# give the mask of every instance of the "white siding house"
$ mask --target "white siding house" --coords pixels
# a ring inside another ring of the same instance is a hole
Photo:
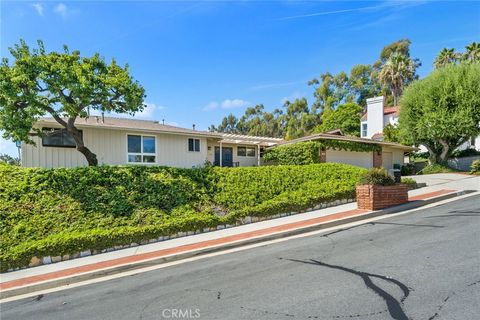
[[[274,145],[283,140],[275,138],[242,136],[237,134],[232,141],[232,135],[181,128],[161,124],[156,121],[111,118],[91,117],[86,119],[78,119],[75,124],[82,132],[85,145],[96,155],[99,164],[120,165],[134,164],[171,166],[187,168],[204,166],[207,161],[222,166],[254,166],[260,164],[260,150],[266,147]],[[22,165],[26,167],[43,167],[48,168],[86,166],[87,162],[82,154],[76,150],[73,140],[59,131],[60,127],[52,118],[44,118],[37,122],[36,127],[41,128],[49,133],[46,138],[33,137],[35,145],[23,143],[21,148],[22,156]],[[231,151],[233,157],[229,159],[227,153]],[[218,148],[216,157],[214,148]],[[220,151],[222,156],[220,161]]]

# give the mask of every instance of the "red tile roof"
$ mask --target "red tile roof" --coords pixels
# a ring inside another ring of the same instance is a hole
[[[397,117],[399,113],[399,107],[397,106],[392,106],[390,107],[384,107],[384,115],[395,114]],[[361,117],[361,121],[363,121],[367,120],[367,112]]]

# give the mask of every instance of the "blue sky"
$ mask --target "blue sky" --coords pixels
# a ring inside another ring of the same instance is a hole
[[[422,77],[431,71],[434,57],[442,47],[452,47],[463,51],[464,46],[473,41],[480,41],[480,2],[446,1],[311,1],[307,2],[287,1],[200,1],[194,2],[136,1],[16,1],[1,1],[1,57],[9,56],[8,48],[22,38],[33,46],[38,38],[44,40],[47,50],[61,50],[63,43],[87,56],[97,51],[108,60],[115,57],[120,64],[128,63],[132,74],[146,88],[148,107],[138,118],[163,120],[174,125],[190,127],[194,122],[199,130],[220,122],[223,116],[231,112],[240,116],[246,107],[261,103],[269,110],[282,106],[282,101],[304,96],[313,103],[313,89],[307,86],[307,81],[326,71],[332,72],[347,71],[355,64],[374,62],[383,46],[404,37],[412,40],[411,53],[423,63],[419,71]],[[16,147],[10,142],[0,139],[0,153],[17,154]]]

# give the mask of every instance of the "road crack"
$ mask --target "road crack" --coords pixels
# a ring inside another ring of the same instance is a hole
[[[319,261],[311,259],[307,261],[294,259],[287,259],[291,261],[320,266],[343,271],[347,272],[360,277],[368,288],[373,291],[385,301],[389,313],[392,318],[398,320],[410,320],[403,309],[403,303],[410,293],[410,288],[404,284],[397,280],[392,278],[381,275],[364,272],[341,266],[329,264]],[[372,277],[380,279],[394,284],[399,287],[403,294],[402,298],[398,300],[388,292],[373,283]]]

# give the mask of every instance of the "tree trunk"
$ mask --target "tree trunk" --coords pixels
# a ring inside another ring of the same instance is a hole
[[[67,125],[67,132],[69,132],[75,140],[76,146],[77,151],[78,151],[84,155],[87,161],[89,166],[96,166],[98,165],[98,161],[96,156],[97,155],[92,152],[84,145],[83,138],[81,131],[77,129],[74,125],[75,118],[69,118]]]
[[[439,156],[440,162],[446,164],[448,159],[450,148],[449,144],[445,141],[443,140],[441,140],[439,141],[443,148],[441,153]]]
[[[426,144],[423,145],[427,148],[427,149],[429,153],[429,163],[432,164],[436,164],[440,162],[439,159],[438,155],[433,148],[432,148]]]

